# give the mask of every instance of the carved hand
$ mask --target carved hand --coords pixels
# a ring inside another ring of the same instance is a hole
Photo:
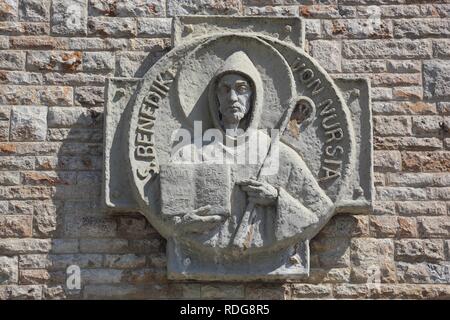
[[[259,205],[266,206],[273,204],[277,200],[278,196],[278,190],[270,184],[252,179],[248,179],[238,182],[238,183],[243,191],[246,192],[249,198],[249,201]]]
[[[183,226],[183,230],[189,232],[195,232],[200,233],[211,229],[218,225],[221,222],[225,221],[228,217],[229,213],[225,212],[211,213],[213,208],[209,205],[196,209],[192,212],[188,213],[182,217],[180,222]]]

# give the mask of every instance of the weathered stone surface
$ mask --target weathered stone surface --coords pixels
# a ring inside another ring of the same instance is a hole
[[[120,1],[116,0],[99,0],[95,1],[89,1],[89,11],[90,15],[100,16],[123,17],[146,17],[161,16],[165,14],[165,0],[140,0],[129,2]]]
[[[12,36],[44,36],[50,34],[50,29],[48,23],[38,22],[16,22],[10,21],[12,22],[0,22],[0,32]]]
[[[298,16],[299,12],[299,7],[297,6],[293,6],[287,5],[289,6],[252,6],[248,7],[248,6],[244,8],[244,15],[249,16]],[[235,13],[230,13],[233,14]]]
[[[34,207],[35,202],[31,200],[21,201],[9,200],[11,201],[5,201],[0,203],[2,203],[2,208],[5,210],[2,210],[2,214],[15,214],[30,215],[33,213]]]
[[[417,237],[418,235],[416,222],[414,218],[399,217],[387,216],[374,216],[370,218],[370,232],[372,236],[380,238],[402,237],[411,238]]]
[[[126,252],[129,248],[128,247],[128,241],[125,239],[98,239],[94,240],[86,239],[80,239],[80,251],[84,253],[92,253],[96,252],[101,253],[122,253]]]
[[[358,59],[354,59],[348,60],[346,59],[342,61],[342,71],[350,73],[369,73],[386,72],[386,64],[385,60],[378,59],[362,60]],[[334,52],[335,55],[340,52]]]
[[[42,237],[49,238],[56,235],[54,234],[57,230],[57,207],[54,203],[50,202],[43,202],[36,206],[33,218],[33,232],[34,236],[38,237]],[[56,180],[51,180],[50,184],[54,184]]]
[[[97,284],[95,285],[87,285],[84,290],[83,298],[86,299],[152,299],[174,297],[178,297],[177,292],[170,291],[172,289],[166,285],[146,285],[140,286],[125,284],[116,285],[104,284]]]
[[[102,17],[91,17],[88,21],[88,34],[91,36],[95,35],[105,37],[132,37],[136,36],[137,32],[136,25],[136,20],[129,18],[123,18],[119,19]]]
[[[402,155],[402,162],[403,170],[413,172],[413,171],[424,172],[448,172],[450,165],[450,152],[403,152]]]
[[[8,285],[6,286],[0,286],[0,299],[5,300],[38,300],[42,299],[42,285]]]
[[[370,284],[341,284],[343,285],[338,285],[333,287],[334,295],[335,298],[342,299],[356,299],[367,298],[369,295],[370,288]]]
[[[143,61],[147,60],[150,64],[154,63],[156,59],[152,58],[152,55],[144,52],[122,52],[117,54],[117,63],[116,76],[121,77],[134,77],[138,75],[138,71],[140,68]]]
[[[317,255],[318,262],[321,267],[346,267],[350,265],[350,242],[348,238],[338,238],[334,239],[332,238],[320,237],[319,233],[319,236],[311,241],[311,248]]]
[[[201,290],[201,298],[206,299],[242,299],[244,296],[244,285],[234,285],[218,284],[216,285],[212,284],[210,285],[202,285]]]
[[[80,267],[80,269],[97,268],[101,268],[102,266],[103,256],[99,254],[65,254],[59,255],[51,255],[47,257],[48,261],[51,265],[50,270],[66,270],[67,267],[71,265],[76,265]]]
[[[321,33],[321,21],[319,20],[314,20],[310,19],[305,21],[305,26],[306,38],[309,39],[315,39],[320,37]]]
[[[237,0],[229,0],[218,2],[212,2],[205,0],[196,1],[194,2],[190,0],[167,0],[168,16],[186,15],[193,14],[212,14],[219,15],[228,14],[230,15],[239,14],[241,9],[241,1]]]
[[[33,270],[21,270],[19,274],[19,280],[21,284],[28,285],[44,284],[48,283],[51,277],[48,271],[44,269],[35,269]]]
[[[79,241],[76,239],[52,239],[52,248],[51,252],[54,253],[75,253],[79,252]]]
[[[72,295],[70,295],[65,293],[64,287],[59,285],[60,286],[45,286],[43,289],[43,299],[53,300],[57,300],[66,299]]]
[[[396,115],[422,114],[437,114],[436,105],[433,103],[429,103],[419,102],[415,103],[411,102],[373,102],[373,110],[375,114]]]
[[[302,299],[327,298],[331,298],[331,294],[332,290],[330,285],[321,285],[301,284],[293,284],[291,291],[291,299]]]
[[[419,135],[426,135],[430,136],[439,134],[443,132],[445,127],[449,128],[450,124],[450,117],[432,116],[422,116],[420,117],[413,117],[413,124],[412,122],[414,132]]]
[[[388,174],[387,181],[389,185],[401,186],[422,187],[427,187],[431,186],[438,187],[446,187],[450,185],[450,178],[448,174],[444,173],[402,173],[404,172],[396,174]]]
[[[111,269],[86,269],[81,271],[81,276],[85,284],[116,284],[120,283],[123,276],[123,270]]]
[[[48,140],[53,141],[65,141],[65,140],[69,141],[86,142],[86,143],[93,142],[100,142],[103,138],[101,129],[96,129],[82,128],[84,129],[76,128],[53,128],[55,129],[50,128],[48,131],[48,137],[47,135]]]
[[[296,4],[298,3],[302,4],[300,7],[300,13],[303,17],[308,18],[320,18],[324,19],[343,18],[349,18],[356,17],[356,13],[357,11],[355,7],[347,6],[342,6],[338,7],[335,1],[325,1],[321,4],[311,6],[313,3],[313,1],[292,1],[292,4]],[[276,1],[271,1],[271,4],[276,4]],[[260,1],[254,1],[256,5]]]
[[[350,282],[350,267],[344,268],[336,268],[326,269],[312,268],[310,271],[310,277],[306,280],[311,283],[346,283]]]
[[[0,163],[2,167],[6,170],[30,170],[34,169],[34,162],[32,159],[28,158],[21,158],[9,157],[5,156],[0,158]]]
[[[441,140],[435,137],[431,138],[402,137],[375,137],[374,141],[376,150],[403,150],[407,151],[416,150],[422,151],[439,150],[443,148],[443,144]]]
[[[450,274],[449,270],[450,266],[446,264],[420,263],[413,264],[401,262],[398,262],[396,265],[399,282],[404,283],[413,283],[448,284],[450,280]]]
[[[45,269],[51,266],[51,261],[48,255],[46,254],[29,254],[25,255],[20,255],[19,260],[19,267],[22,269]]]
[[[84,52],[83,54],[82,61],[83,71],[109,71],[114,70],[115,65],[114,61],[114,57],[113,53],[109,52]]]
[[[341,46],[339,42],[335,41],[320,40],[310,41],[310,48],[311,54],[327,71],[332,72],[341,72]]]
[[[444,244],[442,240],[428,240],[410,239],[401,240],[395,241],[395,259],[398,261],[408,261],[412,262],[421,261],[426,261],[445,260],[444,249]]]
[[[46,139],[47,129],[47,108],[43,107],[27,106],[19,106],[12,108],[11,117],[11,121],[10,136],[12,141],[42,141]]]
[[[135,268],[141,268],[145,266],[146,262],[146,257],[143,255],[128,254],[126,255],[106,255],[105,257],[104,266],[108,268],[126,269]]]
[[[255,300],[283,300],[289,296],[289,289],[287,285],[266,285],[257,284],[253,285],[247,285],[245,288],[245,298]]]
[[[402,162],[401,155],[399,151],[374,151],[374,170],[381,172],[396,172],[401,170],[401,166]]]
[[[79,87],[75,89],[75,104],[90,108],[93,107],[98,107],[103,105],[104,101],[104,87],[94,87],[88,86],[90,87]]]
[[[70,108],[50,107],[48,114],[48,126],[53,128],[54,127],[99,127],[102,123],[102,114],[94,109],[89,109],[78,107],[74,108]]]
[[[0,51],[0,69],[5,70],[24,70],[25,64],[25,52],[19,51]]]
[[[450,90],[449,86],[450,80],[450,62],[445,60],[430,60],[424,62],[423,66],[424,74],[424,91],[425,97],[430,98],[446,98],[450,97]]]
[[[440,58],[445,58],[450,56],[450,40],[444,39],[438,39],[433,42],[433,48],[434,56]]]
[[[383,201],[387,200],[388,201],[394,200],[398,201],[421,200],[426,200],[427,198],[426,191],[420,188],[400,187],[377,187],[377,198]]]
[[[49,86],[45,87],[5,85],[5,86],[0,87],[0,103],[14,105],[41,105],[45,106],[50,105],[73,105],[73,90],[71,87],[59,86]]]
[[[14,237],[21,238],[31,237],[32,233],[32,217],[28,215],[5,215],[0,217],[0,238],[10,238]]]
[[[141,18],[137,20],[137,35],[140,37],[167,37],[171,35],[171,27],[172,19],[164,18]]]
[[[397,100],[419,100],[423,99],[423,88],[420,86],[404,86],[406,87],[401,87],[393,88],[393,98]]]
[[[53,0],[52,3],[52,17],[51,21],[52,25],[52,33],[58,35],[86,35],[87,17],[87,1],[81,0]]]
[[[431,238],[444,237],[448,236],[450,229],[450,220],[446,217],[419,217],[417,219],[419,234],[423,237]]]
[[[398,58],[402,59],[409,58],[426,58],[431,56],[432,52],[431,42],[424,40],[416,40],[403,39],[399,40],[349,40],[343,42],[342,52],[344,57],[349,58],[368,58],[372,59],[383,58]]]
[[[389,72],[404,73],[412,73],[419,72],[421,71],[421,67],[420,60],[388,60],[387,63],[387,69]]]
[[[395,37],[403,38],[405,37],[412,38],[433,37],[437,36],[442,37],[450,37],[450,22],[445,19],[441,19],[399,19],[394,21],[394,33]]]
[[[320,235],[325,236],[332,238],[337,237],[363,237],[368,236],[369,232],[369,222],[367,216],[351,215],[337,215],[331,219],[327,225],[321,231]]]
[[[51,248],[51,241],[47,239],[0,239],[0,254],[7,254],[5,255],[28,253],[42,253],[49,252]]]
[[[49,21],[50,15],[50,0],[22,0],[19,4],[19,19],[25,21],[34,21],[38,22],[43,21]]]
[[[383,284],[378,286],[373,286],[370,290],[370,298],[375,299],[386,299],[390,298],[397,299],[448,299],[449,295],[448,285],[428,285],[406,284]]]
[[[373,205],[373,214],[378,215],[394,215],[396,210],[395,206],[395,202],[390,201],[387,201],[383,202],[375,202]]]
[[[447,211],[446,204],[443,202],[434,202],[430,201],[424,202],[418,202],[412,201],[414,202],[401,202],[397,203],[397,209],[399,214],[404,215],[422,215],[426,216],[441,215],[446,215]]]
[[[12,284],[16,284],[18,281],[19,268],[18,265],[18,259],[17,257],[13,257],[1,256],[0,259],[0,285]]]
[[[31,70],[59,71],[69,72],[73,72],[81,70],[82,53],[78,51],[62,51],[64,52],[56,51],[52,52],[46,51],[33,51],[27,55],[27,68]]]
[[[18,0],[5,0],[0,2],[0,20],[16,20],[18,16]]]
[[[378,116],[373,118],[374,122],[374,133],[380,136],[404,136],[411,135],[411,117],[406,117],[396,116],[398,117],[388,116],[384,117],[382,116]]]
[[[145,218],[140,216],[134,217],[130,215],[125,217],[119,217],[118,222],[118,232],[121,237],[132,239],[135,238],[137,239],[142,238],[146,238],[157,233],[145,219]]]
[[[117,225],[116,221],[112,218],[93,216],[86,216],[82,217],[74,216],[66,217],[64,232],[66,236],[71,237],[102,238],[100,237],[114,237],[117,233]]]
[[[324,32],[327,37],[356,39],[367,39],[382,38],[380,39],[392,38],[393,30],[391,22],[387,20],[379,20],[355,19],[340,19],[338,20],[324,20],[323,25]]]
[[[385,283],[390,283],[396,281],[395,267],[393,259],[394,247],[392,240],[384,239],[357,238],[351,240],[351,257],[352,265],[351,278],[353,282],[368,283],[376,283],[379,281]]]
[[[20,183],[20,174],[19,172],[15,172],[1,171],[0,174],[0,185],[6,186],[9,185],[19,185]]]

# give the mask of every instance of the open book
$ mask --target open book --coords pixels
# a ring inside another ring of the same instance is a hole
[[[161,202],[162,214],[167,215],[183,215],[203,206],[210,205],[214,210],[225,211],[230,211],[230,166],[219,164],[169,164],[160,166]]]

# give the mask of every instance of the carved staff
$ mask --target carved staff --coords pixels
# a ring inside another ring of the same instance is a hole
[[[243,216],[238,226],[232,242],[236,246],[241,247],[240,243],[244,249],[248,249],[250,246],[253,238],[254,224],[256,216],[255,204],[253,201],[249,201]],[[274,139],[272,138],[267,152],[265,156],[262,164],[258,171],[256,176],[256,180],[260,179],[262,169],[266,164],[267,160],[270,159],[271,153],[273,149],[273,145],[279,142],[286,129],[290,119],[291,115],[295,108],[301,101],[305,101],[306,103],[311,104],[310,98],[302,97],[297,98],[295,103],[292,99],[288,107],[285,111],[281,119],[280,125],[277,137]],[[244,223],[247,222],[247,225]]]

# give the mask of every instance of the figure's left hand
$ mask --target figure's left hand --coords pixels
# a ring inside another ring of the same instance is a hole
[[[277,200],[278,196],[278,190],[270,184],[252,179],[244,179],[236,184],[240,185],[242,190],[247,193],[250,201],[256,204],[266,206],[273,204]]]

